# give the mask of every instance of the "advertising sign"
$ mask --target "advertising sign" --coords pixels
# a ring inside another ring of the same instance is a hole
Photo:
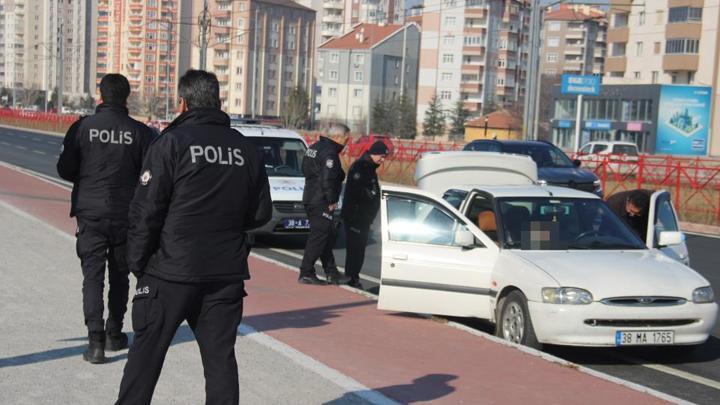
[[[567,120],[559,120],[557,123],[557,127],[560,128],[571,128],[573,123],[573,121]]]
[[[585,121],[585,127],[586,129],[595,130],[607,130],[611,129],[611,122],[609,121]]]
[[[656,145],[656,153],[663,154],[688,155],[696,155],[700,156],[707,155],[710,120],[711,87],[687,86],[680,86],[662,85],[661,90],[658,117],[658,125]]]
[[[562,74],[561,90],[562,94],[587,95],[600,95],[600,76],[596,75],[580,75]]]

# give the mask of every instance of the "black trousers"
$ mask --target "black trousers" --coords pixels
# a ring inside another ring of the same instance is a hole
[[[345,223],[344,227],[345,231],[346,245],[345,275],[349,277],[354,281],[358,281],[360,272],[364,263],[365,253],[369,235],[370,224],[353,224]]]
[[[78,224],[76,248],[77,254],[80,259],[83,275],[83,285],[82,290],[84,319],[89,332],[101,332],[105,330],[121,331],[127,306],[129,285],[129,277],[126,259],[126,248],[127,222],[107,219],[80,218],[76,219]],[[106,263],[108,269],[109,285],[107,326],[103,323],[104,307],[103,297]]]
[[[333,213],[328,211],[326,206],[306,206],[306,210],[310,224],[310,231],[308,236],[300,269],[300,276],[309,276],[315,274],[315,262],[320,259],[324,270],[326,274],[332,274],[338,272],[333,252],[333,248],[336,242],[337,224],[333,219]]]
[[[149,275],[143,275],[137,282],[136,293],[133,299],[132,319],[135,336],[133,344],[130,349],[121,384],[117,404],[150,404],[164,361],[167,351],[178,328],[183,321],[187,321],[194,334],[200,350],[205,378],[206,404],[239,404],[238,370],[235,354],[235,345],[238,327],[242,319],[243,301],[245,294],[243,282],[230,284],[224,282],[187,284],[165,281]]]

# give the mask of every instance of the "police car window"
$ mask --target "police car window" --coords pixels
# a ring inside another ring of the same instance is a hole
[[[266,170],[269,177],[303,177],[301,169],[301,162],[306,150],[305,144],[301,140],[286,138],[278,138],[248,137],[258,148],[264,160]]]
[[[593,149],[593,153],[599,153],[606,150],[609,147],[606,145],[599,144],[601,145],[595,145]]]
[[[668,195],[661,195],[657,200],[656,205],[655,222],[654,224],[655,238],[654,238],[656,246],[659,239],[660,232],[667,231],[679,231],[679,229],[673,208],[667,196]]]
[[[614,148],[614,152],[615,154],[635,156],[639,153],[637,153],[637,148],[633,146],[629,145],[616,145]]]
[[[454,217],[442,207],[430,202],[403,196],[389,196],[387,200],[387,211],[389,239],[393,241],[449,246],[453,246],[455,230],[461,225]]]
[[[590,148],[591,150],[592,145],[586,145],[578,152],[582,154],[586,154],[590,153]]]

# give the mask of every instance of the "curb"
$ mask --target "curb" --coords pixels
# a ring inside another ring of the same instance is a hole
[[[18,127],[4,124],[0,124],[0,128],[3,128],[23,131],[32,132],[41,134],[54,136],[59,137],[64,137],[64,134],[59,132],[46,131],[42,130],[28,128],[22,127]]]

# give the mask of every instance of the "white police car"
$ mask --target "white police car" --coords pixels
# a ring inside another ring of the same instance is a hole
[[[254,142],[263,156],[270,184],[271,198],[273,202],[273,212],[271,221],[264,226],[252,232],[253,235],[264,234],[290,234],[307,233],[309,229],[309,222],[302,201],[302,196],[304,188],[304,178],[301,168],[302,159],[308,146],[301,135],[291,130],[262,125],[233,125],[233,128]]]

